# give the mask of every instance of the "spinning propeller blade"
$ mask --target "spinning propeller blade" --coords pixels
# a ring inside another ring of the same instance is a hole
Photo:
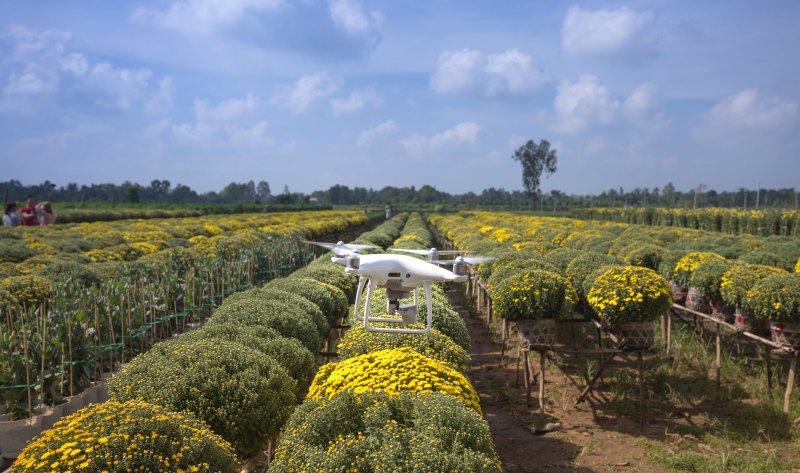
[[[337,243],[306,241],[306,243],[313,244],[327,249],[334,253],[337,256],[346,256],[354,252],[358,252],[359,250],[366,249],[380,248],[379,246],[373,245],[358,244],[350,243],[346,244],[341,241]]]
[[[480,264],[492,261],[496,258],[493,257],[481,256],[462,256],[463,261],[469,265],[473,265]],[[456,260],[451,259],[447,260],[439,260],[429,261],[430,263],[442,265],[448,265],[453,264]]]
[[[434,250],[437,254],[441,255],[446,254],[463,254],[465,251],[455,250],[441,250],[432,249],[428,250],[412,249],[390,248],[389,247],[388,251],[393,251],[404,252],[426,256],[430,255]]]

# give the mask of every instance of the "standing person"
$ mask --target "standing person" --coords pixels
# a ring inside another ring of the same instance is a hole
[[[4,226],[13,227],[17,227],[20,223],[20,216],[17,212],[18,208],[16,202],[10,202],[5,205],[5,211],[3,215],[2,220]]]
[[[25,203],[25,207],[20,210],[21,224],[24,226],[35,226],[39,224],[38,219],[36,208],[36,203],[32,196],[27,196]]]
[[[53,212],[51,203],[48,200],[42,203],[35,206],[38,219],[38,224],[41,226],[49,225],[55,223],[56,217]]]

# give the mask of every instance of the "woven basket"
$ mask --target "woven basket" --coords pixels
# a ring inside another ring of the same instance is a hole
[[[683,305],[687,297],[687,289],[683,288],[684,287],[679,286],[677,282],[673,280],[669,280],[669,284],[672,291],[673,301],[678,304]]]
[[[618,348],[637,349],[645,349],[653,346],[655,334],[654,325],[652,322],[623,322],[615,325],[614,329],[619,341]]]
[[[685,303],[685,307],[706,314],[710,313],[711,311],[708,298],[702,295],[697,289],[693,287],[689,287],[687,293]]]
[[[770,322],[770,330],[773,341],[784,346],[786,346],[796,350],[800,348],[800,324],[796,323]]]
[[[528,348],[536,346],[551,346],[555,344],[557,331],[556,328],[556,323],[554,319],[536,319],[534,320],[517,320],[516,322],[519,335],[522,346]]]

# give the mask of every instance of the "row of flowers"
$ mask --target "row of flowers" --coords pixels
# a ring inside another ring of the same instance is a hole
[[[767,253],[766,247],[783,255],[784,266],[795,266],[800,248],[795,240],[774,237],[764,240],[750,235],[727,236],[687,229],[657,228],[559,218],[546,218],[497,213],[466,212],[456,215],[434,215],[429,218],[457,247],[498,257],[494,262],[480,266],[477,273],[488,283],[495,309],[500,316],[515,319],[551,318],[577,311],[599,316],[602,321],[611,326],[624,322],[649,321],[665,313],[674,299],[682,304],[680,287],[695,286],[703,294],[742,308],[759,317],[776,321],[800,321],[800,293],[796,289],[799,276],[780,267],[753,263]]]
[[[8,276],[0,280],[0,394],[3,400],[0,414],[11,419],[30,416],[76,395],[160,339],[167,338],[206,318],[208,311],[230,294],[282,274],[306,263],[312,255],[301,239],[364,223],[364,216],[358,212],[316,212],[307,214],[287,213],[283,226],[276,224],[277,214],[229,217],[224,216],[170,221],[125,222],[34,228],[17,228],[0,232],[0,241],[42,241],[44,251],[57,248],[58,236],[80,234],[87,239],[107,237],[104,229],[113,228],[118,235],[154,234],[162,238],[186,228],[202,228],[216,236],[205,237],[207,246],[165,248],[130,262],[115,261],[98,263],[68,259],[73,253],[55,253],[52,260],[26,274]]]
[[[275,460],[269,472],[344,471],[362,472],[433,471],[497,472],[501,469],[486,422],[482,419],[478,396],[464,375],[469,363],[469,338],[464,321],[452,308],[441,288],[435,285],[432,303],[434,314],[433,330],[423,335],[398,334],[368,331],[351,317],[351,327],[338,345],[339,362],[324,365],[314,378],[305,401],[291,417],[279,441]],[[432,245],[432,235],[419,214],[411,214],[400,237],[395,239],[391,246],[426,250]],[[385,317],[386,295],[375,295],[371,308],[373,315]]]
[[[342,321],[355,295],[355,283],[337,266],[322,259],[286,278],[274,279],[264,286],[230,295],[214,312],[205,326],[170,340],[157,343],[149,351],[136,357],[108,382],[111,401],[90,406],[63,420],[34,440],[18,458],[13,470],[22,472],[87,470],[92,471],[239,471],[242,457],[262,449],[267,441],[274,439],[300,399],[304,396],[318,365],[317,353],[331,324]]]

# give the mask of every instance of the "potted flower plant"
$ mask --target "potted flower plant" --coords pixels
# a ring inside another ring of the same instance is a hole
[[[493,310],[502,318],[516,322],[521,331],[530,333],[529,339],[533,345],[552,345],[555,341],[556,330],[555,320],[571,313],[572,308],[578,298],[574,286],[563,276],[551,271],[540,269],[526,269],[512,274],[497,283],[492,292]]]
[[[708,301],[708,306],[713,317],[729,322],[733,322],[735,306],[725,303],[722,298],[721,289],[722,277],[726,271],[732,268],[735,262],[731,260],[725,259],[710,258],[701,262],[692,273],[689,279],[690,287],[694,289],[701,297]]]
[[[739,331],[766,331],[764,326],[760,326],[758,321],[767,319],[756,319],[748,313],[744,303],[750,289],[762,279],[768,276],[785,273],[785,271],[779,268],[765,265],[744,264],[734,266],[723,274],[720,286],[720,293],[724,302],[736,306],[735,319],[735,325]]]
[[[688,288],[685,304],[687,308],[700,312],[706,313],[710,313],[710,307],[707,299],[696,287],[692,286],[691,279],[693,272],[704,262],[712,260],[722,261],[725,258],[715,253],[705,252],[690,252],[677,261],[675,265],[674,277],[680,286]]]
[[[744,302],[746,309],[757,318],[769,321],[772,339],[777,343],[796,349],[800,348],[800,275],[796,273],[773,274],[760,280],[748,292]]]
[[[620,346],[624,348],[648,348],[653,345],[654,337],[653,322],[668,310],[672,302],[672,293],[668,282],[656,272],[648,268],[633,266],[611,267],[596,278],[587,296],[588,302],[598,315],[603,323],[620,336]]]

